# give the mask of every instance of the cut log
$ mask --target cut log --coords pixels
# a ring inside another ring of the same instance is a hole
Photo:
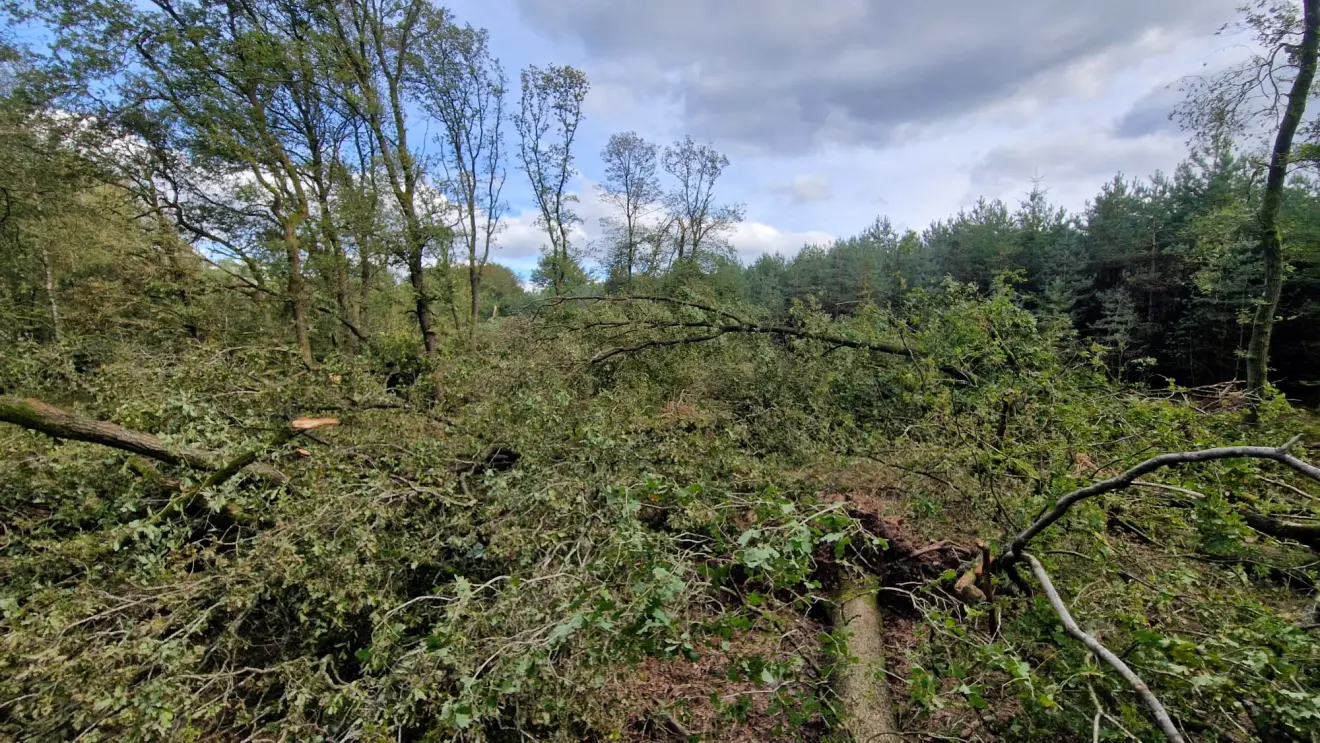
[[[843,577],[831,614],[836,633],[843,636],[846,644],[846,660],[835,672],[835,691],[843,704],[847,729],[856,741],[871,743],[901,743],[903,739],[895,720],[894,707],[885,676],[881,616],[874,591],[847,577]]]

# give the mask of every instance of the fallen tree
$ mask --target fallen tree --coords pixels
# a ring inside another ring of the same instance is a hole
[[[0,395],[0,420],[59,439],[93,443],[141,455],[170,465],[185,466],[211,473],[206,482],[209,487],[219,484],[245,469],[267,480],[284,481],[284,475],[274,468],[256,464],[256,460],[262,451],[286,442],[297,435],[331,423],[335,419],[300,419],[293,421],[287,429],[277,434],[274,441],[262,448],[246,452],[233,459],[225,459],[220,454],[190,447],[178,446],[150,434],[130,430],[113,423],[96,420],[60,409],[35,399]]]
[[[728,334],[752,334],[769,335],[818,341],[837,348],[850,348],[917,359],[921,358],[920,353],[902,344],[863,340],[787,326],[756,323],[714,306],[666,297],[638,295],[613,297],[594,296],[556,297],[549,301],[553,307],[571,302],[590,303],[652,303],[696,310],[708,315],[706,320],[637,320],[592,322],[581,326],[578,330],[601,329],[619,329],[625,331],[646,330],[705,331],[671,338],[655,339],[604,351],[591,359],[590,364],[597,364],[612,358],[649,349],[700,343],[714,340]]]
[[[847,577],[843,577],[831,613],[835,632],[842,636],[846,650],[845,662],[835,671],[834,688],[844,707],[845,715],[844,724],[855,740],[873,743],[901,743],[903,737],[895,721],[894,706],[885,677],[882,620],[874,591]]]

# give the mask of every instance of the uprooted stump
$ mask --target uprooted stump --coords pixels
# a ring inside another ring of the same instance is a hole
[[[896,722],[894,706],[885,677],[882,619],[875,592],[845,574],[840,581],[837,598],[831,610],[831,617],[836,633],[845,636],[846,660],[835,672],[835,691],[842,703],[846,727],[856,741],[872,743],[900,743],[903,739]]]

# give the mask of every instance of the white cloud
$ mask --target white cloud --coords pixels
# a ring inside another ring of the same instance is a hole
[[[783,229],[758,221],[747,221],[737,225],[729,238],[741,262],[751,263],[764,254],[780,253],[791,256],[808,244],[829,244],[835,239],[833,235],[819,230],[796,231]],[[491,260],[506,265],[525,276],[534,269],[548,238],[544,228],[538,224],[539,213],[534,209],[525,209],[511,214],[502,221],[503,226],[491,255]],[[574,182],[573,192],[580,200],[573,206],[584,221],[573,230],[571,240],[575,248],[586,249],[602,238],[600,219],[611,214],[611,207],[598,198],[594,182],[579,176]],[[822,183],[828,192],[828,181],[819,177],[805,177],[799,185],[809,193],[818,194]],[[593,265],[593,256],[587,256],[586,264]]]
[[[816,231],[794,232],[781,230],[762,222],[741,222],[734,230],[730,240],[740,260],[745,264],[750,264],[762,255],[779,253],[788,256],[794,255],[807,245],[827,245],[833,242],[834,236],[824,232]]]
[[[832,190],[830,180],[827,176],[816,174],[795,175],[790,181],[778,185],[772,188],[775,193],[788,200],[791,205],[798,206],[827,201],[832,198]]]
[[[1095,196],[1101,184],[1120,172],[1129,177],[1144,178],[1159,170],[1170,171],[1183,154],[1181,136],[1175,133],[1157,133],[1137,138],[1123,138],[1100,132],[1065,132],[1053,137],[1032,142],[1020,142],[994,149],[972,169],[968,199],[978,196],[1010,198],[1030,190],[1033,178],[1040,178],[1044,187],[1051,189],[1051,197],[1073,205]]]

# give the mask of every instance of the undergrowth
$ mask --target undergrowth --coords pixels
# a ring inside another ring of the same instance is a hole
[[[1003,284],[989,298],[953,284],[890,312],[870,308],[840,320],[798,307],[799,328],[908,345],[917,359],[755,334],[641,351],[593,364],[619,324],[695,313],[685,307],[569,306],[482,325],[473,350],[460,341],[432,360],[402,342],[308,368],[282,349],[205,343],[159,348],[79,340],[0,351],[0,393],[27,396],[229,456],[261,444],[292,417],[329,414],[340,423],[262,455],[289,478],[282,486],[245,475],[203,493],[203,503],[164,518],[166,506],[201,483],[201,473],[147,465],[125,452],[0,428],[0,610],[0,734],[16,740],[567,740],[698,735],[707,739],[836,738],[840,708],[827,687],[835,656],[823,608],[842,569],[867,575],[879,586],[889,627],[911,641],[889,659],[903,729],[966,740],[1089,740],[1099,715],[1106,740],[1158,736],[1125,683],[1067,636],[1043,598],[1001,593],[978,607],[953,601],[947,587],[982,539],[994,550],[1062,494],[1156,453],[1236,443],[1277,444],[1315,425],[1280,401],[1271,402],[1261,428],[1247,428],[1230,404],[1211,410],[1177,387],[1158,394],[1124,387],[1107,376],[1103,348],[1081,346],[1061,325],[1030,315]],[[1152,480],[1203,496],[1143,487],[1087,501],[1034,544],[1081,623],[1129,662],[1197,740],[1316,740],[1320,721],[1320,641],[1294,622],[1317,579],[1315,554],[1259,535],[1244,524],[1239,506],[1299,521],[1320,516],[1306,484],[1265,464],[1234,461],[1166,471]],[[662,675],[700,663],[709,683],[679,695]],[[911,552],[944,539],[952,551],[939,561],[911,559],[895,543]]]

